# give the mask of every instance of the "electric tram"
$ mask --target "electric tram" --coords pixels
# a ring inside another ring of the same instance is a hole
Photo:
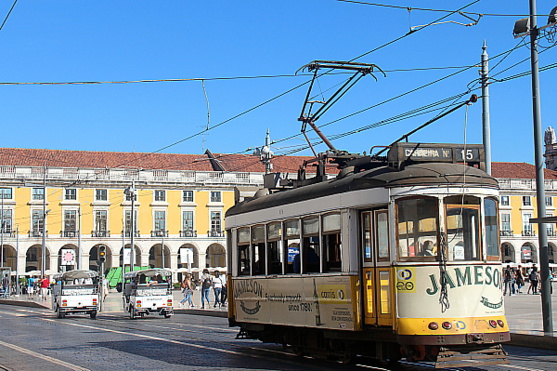
[[[502,290],[502,269],[499,238],[497,181],[485,172],[484,151],[482,145],[435,144],[398,142],[390,146],[386,156],[333,156],[333,163],[342,164],[340,174],[331,178],[324,173],[324,166],[332,159],[322,155],[315,178],[279,182],[283,187],[273,185],[228,210],[226,220],[229,251],[229,324],[240,327],[239,337],[289,345],[296,353],[348,361],[356,355],[370,356],[385,360],[434,361],[436,367],[454,367],[507,363],[501,344],[510,340],[509,328],[505,317]]]

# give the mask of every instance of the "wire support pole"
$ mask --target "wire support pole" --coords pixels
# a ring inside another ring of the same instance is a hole
[[[487,46],[485,40],[482,48],[483,50],[481,57],[481,70],[482,102],[482,118],[483,140],[485,155],[485,160],[486,172],[491,175],[491,146],[490,123],[489,87],[488,83],[489,75],[489,67],[488,63],[489,59],[487,52]]]
[[[534,128],[534,148],[535,154],[536,188],[538,216],[546,217],[544,171],[544,163],[542,142],[541,109],[539,83],[538,48],[537,37],[539,32],[536,21],[536,0],[529,0],[530,10],[530,49],[532,89],[533,120]],[[542,316],[544,334],[549,335],[553,333],[552,309],[551,296],[551,284],[549,271],[548,246],[546,223],[540,223],[538,228],[539,234],[538,240],[540,248],[540,265],[541,287]]]

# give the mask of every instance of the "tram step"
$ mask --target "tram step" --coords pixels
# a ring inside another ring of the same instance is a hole
[[[441,348],[435,364],[435,368],[460,367],[474,367],[484,365],[509,364],[506,354],[501,345],[497,345],[492,347],[470,351],[469,349],[461,348]]]

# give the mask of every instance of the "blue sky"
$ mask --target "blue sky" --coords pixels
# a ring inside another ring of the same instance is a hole
[[[308,89],[306,85],[264,105],[260,105],[310,80],[309,75],[295,71],[313,60],[351,60],[408,33],[410,27],[428,24],[448,13],[388,8],[331,0],[236,1],[134,0],[103,1],[37,0],[18,2],[0,33],[0,115],[3,131],[1,147],[140,152],[201,153],[204,148],[221,153],[244,153],[248,148],[262,145],[268,128],[277,154],[287,153],[305,143],[300,136],[282,141],[300,132],[298,117]],[[499,2],[482,0],[468,7],[464,11],[518,16],[483,16],[475,26],[457,25],[472,21],[460,15],[451,15],[442,21],[453,21],[430,26],[364,56],[356,61],[376,64],[388,73],[386,77],[377,74],[378,81],[367,75],[317,122],[327,136],[334,136],[381,121],[467,91],[470,86],[477,88],[478,68],[473,67],[430,86],[367,110],[365,109],[461,70],[447,67],[466,67],[479,63],[484,39],[491,58],[492,76],[499,80],[529,70],[529,61],[503,71],[530,56],[527,46],[514,49],[522,40],[512,38],[513,23],[528,11],[528,1]],[[492,153],[493,161],[534,162],[530,76],[490,85]],[[481,143],[481,102],[451,114],[411,137],[411,141]],[[334,141],[335,147],[359,153],[389,143],[433,117],[437,111],[360,132]],[[550,84],[555,80],[555,68],[541,73],[542,127],[557,126],[553,117],[556,91]],[[209,103],[210,120],[201,81],[159,82],[124,84],[68,85],[7,85],[3,83],[159,80],[161,79],[203,79]],[[382,4],[455,10],[474,1],[397,1]],[[320,77],[314,89],[316,99],[327,98],[348,75],[338,74]],[[540,67],[555,63],[556,47],[540,53]],[[538,0],[538,14],[547,14],[556,4]],[[12,5],[12,0],[0,3],[0,19],[4,18]],[[547,16],[539,16],[538,23],[545,26]],[[208,125],[212,128],[203,135],[197,135]],[[543,47],[554,45],[544,38]],[[337,120],[364,109],[362,113]]]

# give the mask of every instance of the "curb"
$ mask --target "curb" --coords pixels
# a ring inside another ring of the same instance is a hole
[[[195,309],[174,309],[174,313],[179,313],[193,315],[200,315],[216,317],[220,317],[224,318],[228,317],[228,312],[226,311],[215,311],[211,310]]]
[[[27,307],[35,308],[48,309],[50,310],[50,307],[47,306],[34,301],[11,300],[9,300],[11,299],[2,299],[1,301],[0,299],[0,304]]]
[[[557,337],[553,336],[535,335],[524,334],[516,333],[511,333],[511,341],[502,345],[509,345],[525,347],[543,349],[553,350],[557,349]]]

